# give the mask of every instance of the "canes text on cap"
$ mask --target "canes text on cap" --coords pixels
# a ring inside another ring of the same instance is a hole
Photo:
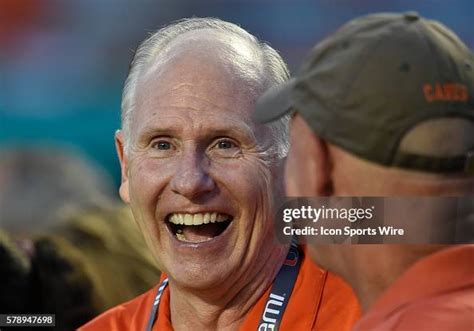
[[[458,83],[438,83],[432,84],[428,83],[424,84],[423,89],[424,96],[426,101],[430,103],[437,101],[458,102],[467,102],[468,98],[468,89],[466,85]]]

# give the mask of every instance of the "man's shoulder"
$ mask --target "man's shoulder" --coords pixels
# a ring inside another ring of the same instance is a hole
[[[474,321],[472,315],[474,308],[474,303],[472,299],[474,295],[474,288],[471,287],[422,299],[405,306],[398,311],[397,322],[397,330],[403,330],[407,327],[417,328],[415,330],[431,330],[435,329],[463,331],[472,331]]]
[[[87,323],[78,330],[82,331],[103,330],[119,330],[140,328],[146,319],[144,317],[151,309],[157,286],[156,286],[137,297],[129,301],[114,307],[108,310]]]
[[[462,288],[458,290],[424,297],[407,303],[394,309],[392,306],[389,310],[377,309],[372,309],[367,312],[354,330],[360,331],[371,330],[381,330],[394,331],[413,330],[422,331],[435,330],[458,331],[473,331],[473,323],[472,312],[474,309],[474,302],[471,300],[474,295],[474,287]]]

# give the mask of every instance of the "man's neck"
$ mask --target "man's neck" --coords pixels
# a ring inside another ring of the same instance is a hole
[[[273,282],[287,255],[288,247],[278,246],[278,248],[272,251],[262,263],[254,266],[253,270],[249,270],[234,284],[221,283],[225,288],[221,286],[203,290],[194,290],[181,287],[170,280],[170,300],[171,322],[175,331],[188,330],[222,330],[229,331],[238,330],[240,325],[245,319],[248,313],[263,294]]]
[[[354,290],[364,312],[368,310],[391,285],[408,269],[416,262],[422,258],[440,249],[442,246],[424,245],[360,245],[352,248],[354,254],[352,260],[352,267],[346,270],[344,277]]]

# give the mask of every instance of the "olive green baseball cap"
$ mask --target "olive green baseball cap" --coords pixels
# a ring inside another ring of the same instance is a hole
[[[420,17],[416,12],[402,13],[379,13],[353,19],[312,49],[295,77],[285,83],[271,88],[259,98],[254,118],[260,122],[270,122],[296,110],[319,137],[355,155],[378,164],[435,172],[474,172],[474,55],[456,35],[441,23]]]

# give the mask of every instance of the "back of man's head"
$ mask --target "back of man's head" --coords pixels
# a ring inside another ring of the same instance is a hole
[[[395,14],[386,13],[370,15],[352,20],[328,38],[315,46],[302,66],[299,75],[279,89],[276,99],[274,90],[266,93],[259,103],[260,119],[276,118],[294,108],[305,121],[294,121],[292,137],[292,153],[297,153],[308,147],[308,137],[314,132],[313,152],[298,158],[298,162],[315,158],[319,160],[316,168],[322,177],[314,187],[318,189],[317,193],[353,195],[397,195],[411,194],[428,195],[472,193],[474,172],[474,76],[474,55],[453,32],[440,23],[422,18],[415,13]],[[290,156],[288,171],[290,189],[301,181]],[[310,128],[305,130],[304,123]]]

